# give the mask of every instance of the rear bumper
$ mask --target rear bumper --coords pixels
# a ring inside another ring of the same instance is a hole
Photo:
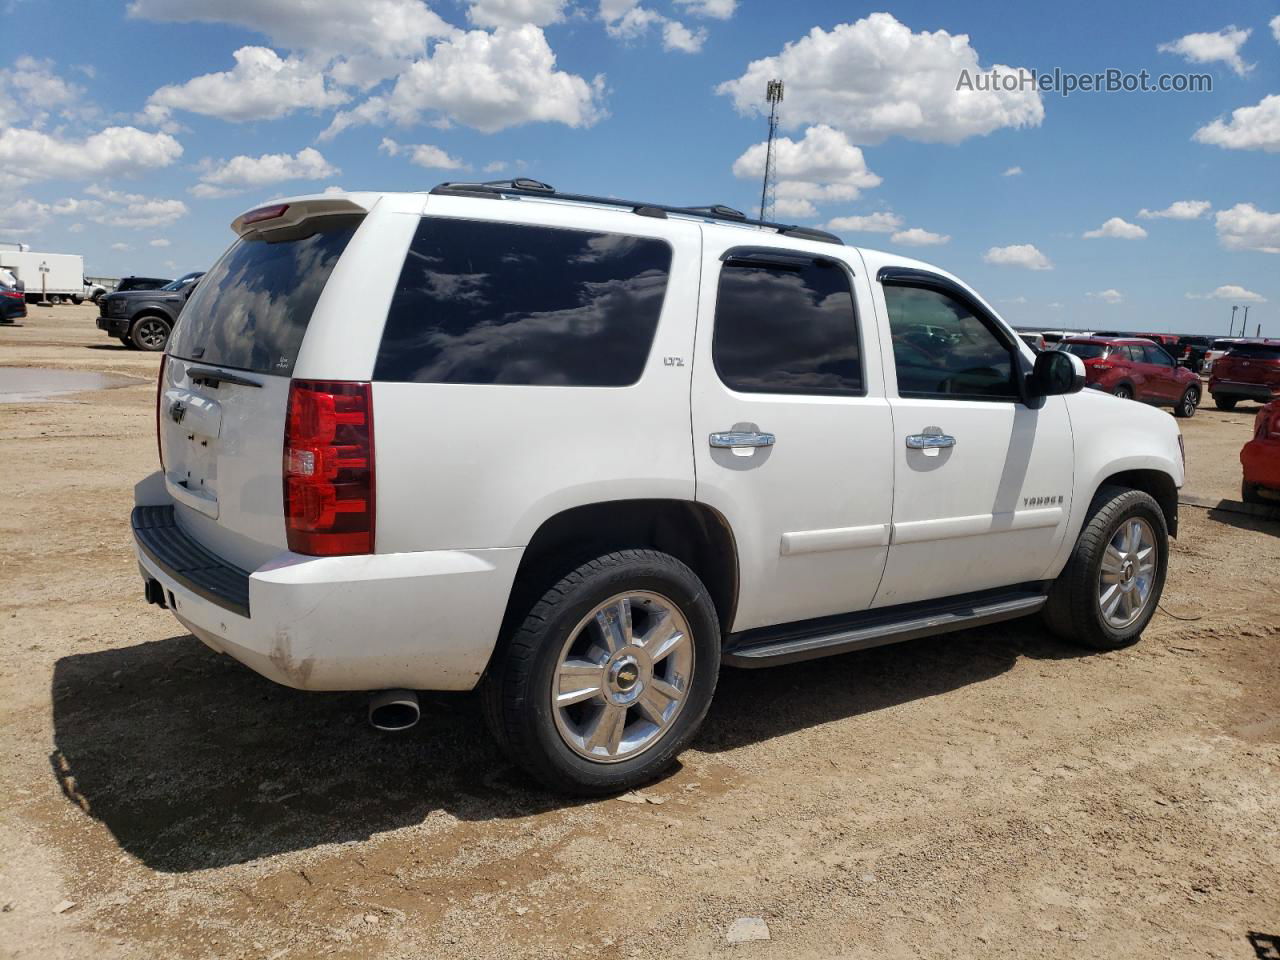
[[[1241,451],[1240,457],[1243,468],[1243,478],[1245,483],[1280,491],[1280,441],[1256,438],[1247,442]]]
[[[1280,395],[1280,391],[1264,384],[1219,380],[1212,380],[1209,385],[1209,391],[1215,397],[1247,399],[1263,403],[1269,402]]]
[[[269,679],[294,688],[312,690],[416,689],[469,690],[477,684],[493,651],[522,548],[312,558],[286,552],[254,571],[240,570],[210,553],[178,527],[172,506],[137,506],[132,517],[138,558],[144,579],[157,582],[146,595],[163,601],[185,627],[214,650],[223,651]]]

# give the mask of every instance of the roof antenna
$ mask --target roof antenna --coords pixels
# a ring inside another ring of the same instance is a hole
[[[767,82],[766,100],[770,105],[768,124],[769,128],[764,173],[763,177],[759,220],[771,222],[776,198],[776,176],[775,141],[779,121],[778,106],[784,97],[784,85],[782,80],[774,79]]]

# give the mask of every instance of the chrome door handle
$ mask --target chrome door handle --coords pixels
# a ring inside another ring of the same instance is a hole
[[[924,433],[926,434],[907,435],[906,440],[907,449],[917,449],[922,450],[954,447],[957,441],[955,437],[939,433]]]
[[[709,439],[710,446],[714,448],[734,448],[767,447],[774,445],[777,439],[773,433],[734,431],[711,433]]]

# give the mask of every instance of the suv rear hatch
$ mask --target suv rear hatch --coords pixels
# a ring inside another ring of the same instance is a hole
[[[1216,360],[1213,369],[1213,378],[1240,383],[1260,384],[1280,389],[1280,341],[1272,343],[1242,343],[1232,345],[1228,353]]]
[[[178,319],[161,372],[157,418],[162,466],[179,525],[217,556],[251,571],[287,548],[282,475],[282,456],[293,369],[312,314],[331,273],[363,219],[364,210],[349,201],[334,199],[271,207],[247,214],[234,224],[241,236],[200,282]]]

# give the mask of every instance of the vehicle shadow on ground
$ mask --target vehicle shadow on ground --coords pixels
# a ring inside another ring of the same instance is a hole
[[[111,352],[139,352],[121,343],[109,344],[95,344],[85,345],[86,349]]]
[[[49,761],[66,797],[109,829],[123,849],[157,871],[181,872],[225,866],[330,843],[355,841],[420,822],[438,808],[466,821],[520,818],[575,803],[542,790],[504,760],[486,733],[475,696],[426,694],[422,722],[410,734],[381,735],[365,724],[366,695],[304,693],[275,685],[186,635],[124,648],[64,657],[55,666],[52,689],[55,747]],[[793,730],[869,712],[987,680],[1010,669],[1019,657],[1060,658],[1077,654],[1049,639],[1033,620],[768,670],[725,670],[715,704],[694,746],[715,752],[783,735]]]
[[[1274,506],[1267,505],[1257,508],[1259,513],[1267,512],[1274,516],[1262,516],[1247,514],[1234,509],[1210,508],[1207,513],[1210,519],[1238,529],[1252,531],[1280,537],[1280,503]]]

